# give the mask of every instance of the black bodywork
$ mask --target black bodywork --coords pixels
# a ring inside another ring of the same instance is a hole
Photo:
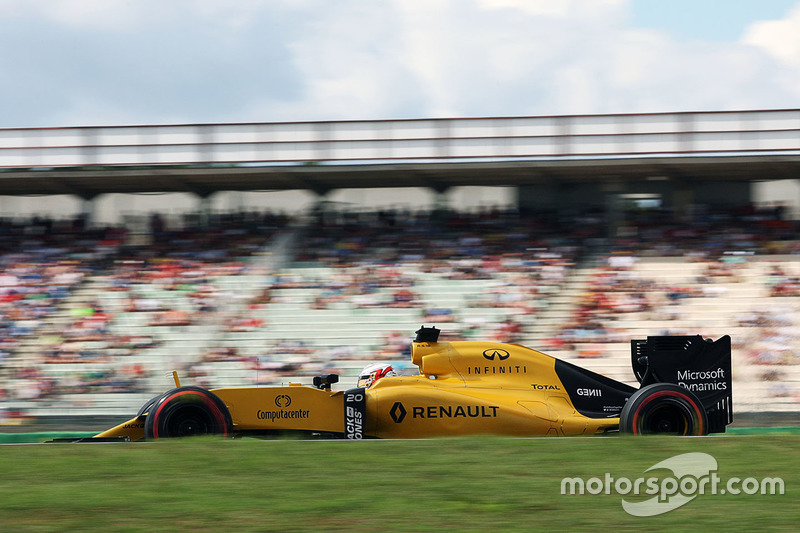
[[[633,373],[642,387],[656,383],[670,383],[690,391],[701,401],[708,420],[708,433],[724,432],[727,425],[733,422],[731,364],[731,336],[724,336],[716,341],[696,336],[648,336],[646,340],[631,340],[631,356]],[[618,417],[626,402],[637,389],[622,383],[561,360],[555,362],[555,370],[578,412],[591,418]]]

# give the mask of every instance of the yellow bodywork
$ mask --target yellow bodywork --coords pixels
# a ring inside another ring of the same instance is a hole
[[[131,419],[96,435],[92,438],[102,438],[127,437],[132,441],[144,440],[145,436],[145,431],[144,429],[146,416],[142,415]]]
[[[618,427],[619,418],[593,419],[582,415],[576,411],[554,369],[555,358],[520,345],[478,342],[455,342],[451,343],[413,343],[412,361],[420,367],[421,375],[412,377],[384,378],[369,389],[367,396],[367,433],[378,438],[406,438],[484,434],[519,435],[549,435],[558,436],[602,433]]]
[[[302,386],[287,386],[281,387],[211,389],[225,404],[230,412],[233,422],[233,432],[305,431],[339,433],[343,432],[344,425],[342,392]],[[112,437],[127,436],[132,441],[144,439],[145,413],[95,436],[96,437]]]
[[[618,427],[620,418],[595,419],[577,413],[554,368],[556,359],[543,353],[515,344],[476,342],[414,342],[411,361],[421,369],[418,376],[383,378],[366,390],[365,436],[381,438],[411,438],[484,434],[530,436],[599,434]],[[278,387],[210,389],[227,405],[233,422],[233,433],[299,431],[341,434],[344,430],[344,409],[343,392],[296,385]],[[101,433],[95,437],[113,437],[126,436],[133,440],[144,439],[145,414]]]

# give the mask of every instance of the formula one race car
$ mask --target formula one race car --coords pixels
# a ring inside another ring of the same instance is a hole
[[[640,384],[638,389],[518,344],[478,342],[438,342],[439,330],[422,326],[412,344],[412,361],[421,371],[415,376],[385,376],[382,370],[371,373],[360,386],[344,391],[332,391],[337,374],[314,377],[314,387],[292,384],[288,386],[206,389],[179,385],[147,402],[134,418],[86,440],[141,440],[209,434],[236,436],[299,432],[333,438],[412,438],[485,434],[525,436],[597,435],[606,433],[700,435],[724,431],[732,421],[731,338],[726,335],[715,342],[698,336],[654,336],[631,342],[632,371]]]

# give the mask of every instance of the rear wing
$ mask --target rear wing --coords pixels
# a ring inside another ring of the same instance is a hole
[[[705,408],[709,424],[709,432],[724,432],[726,426],[733,421],[731,365],[731,337],[726,335],[715,341],[697,336],[648,336],[646,340],[631,340],[631,355],[633,372],[642,387],[654,383],[671,383],[686,388],[695,394]]]

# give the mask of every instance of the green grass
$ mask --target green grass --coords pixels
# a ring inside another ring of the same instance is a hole
[[[617,530],[795,530],[800,518],[800,435],[704,437],[700,438],[592,438],[550,439],[477,438],[412,441],[280,441],[197,439],[136,444],[75,444],[3,447],[0,456],[0,528],[4,531],[174,531],[202,529],[249,531],[479,531],[598,530],[611,527]],[[601,477],[607,472],[632,479],[644,476],[645,469],[678,453],[706,452],[717,458],[719,477],[783,477],[785,495],[701,495],[679,509],[651,518],[636,518],[623,512],[620,495],[561,495],[560,484],[564,476]]]

